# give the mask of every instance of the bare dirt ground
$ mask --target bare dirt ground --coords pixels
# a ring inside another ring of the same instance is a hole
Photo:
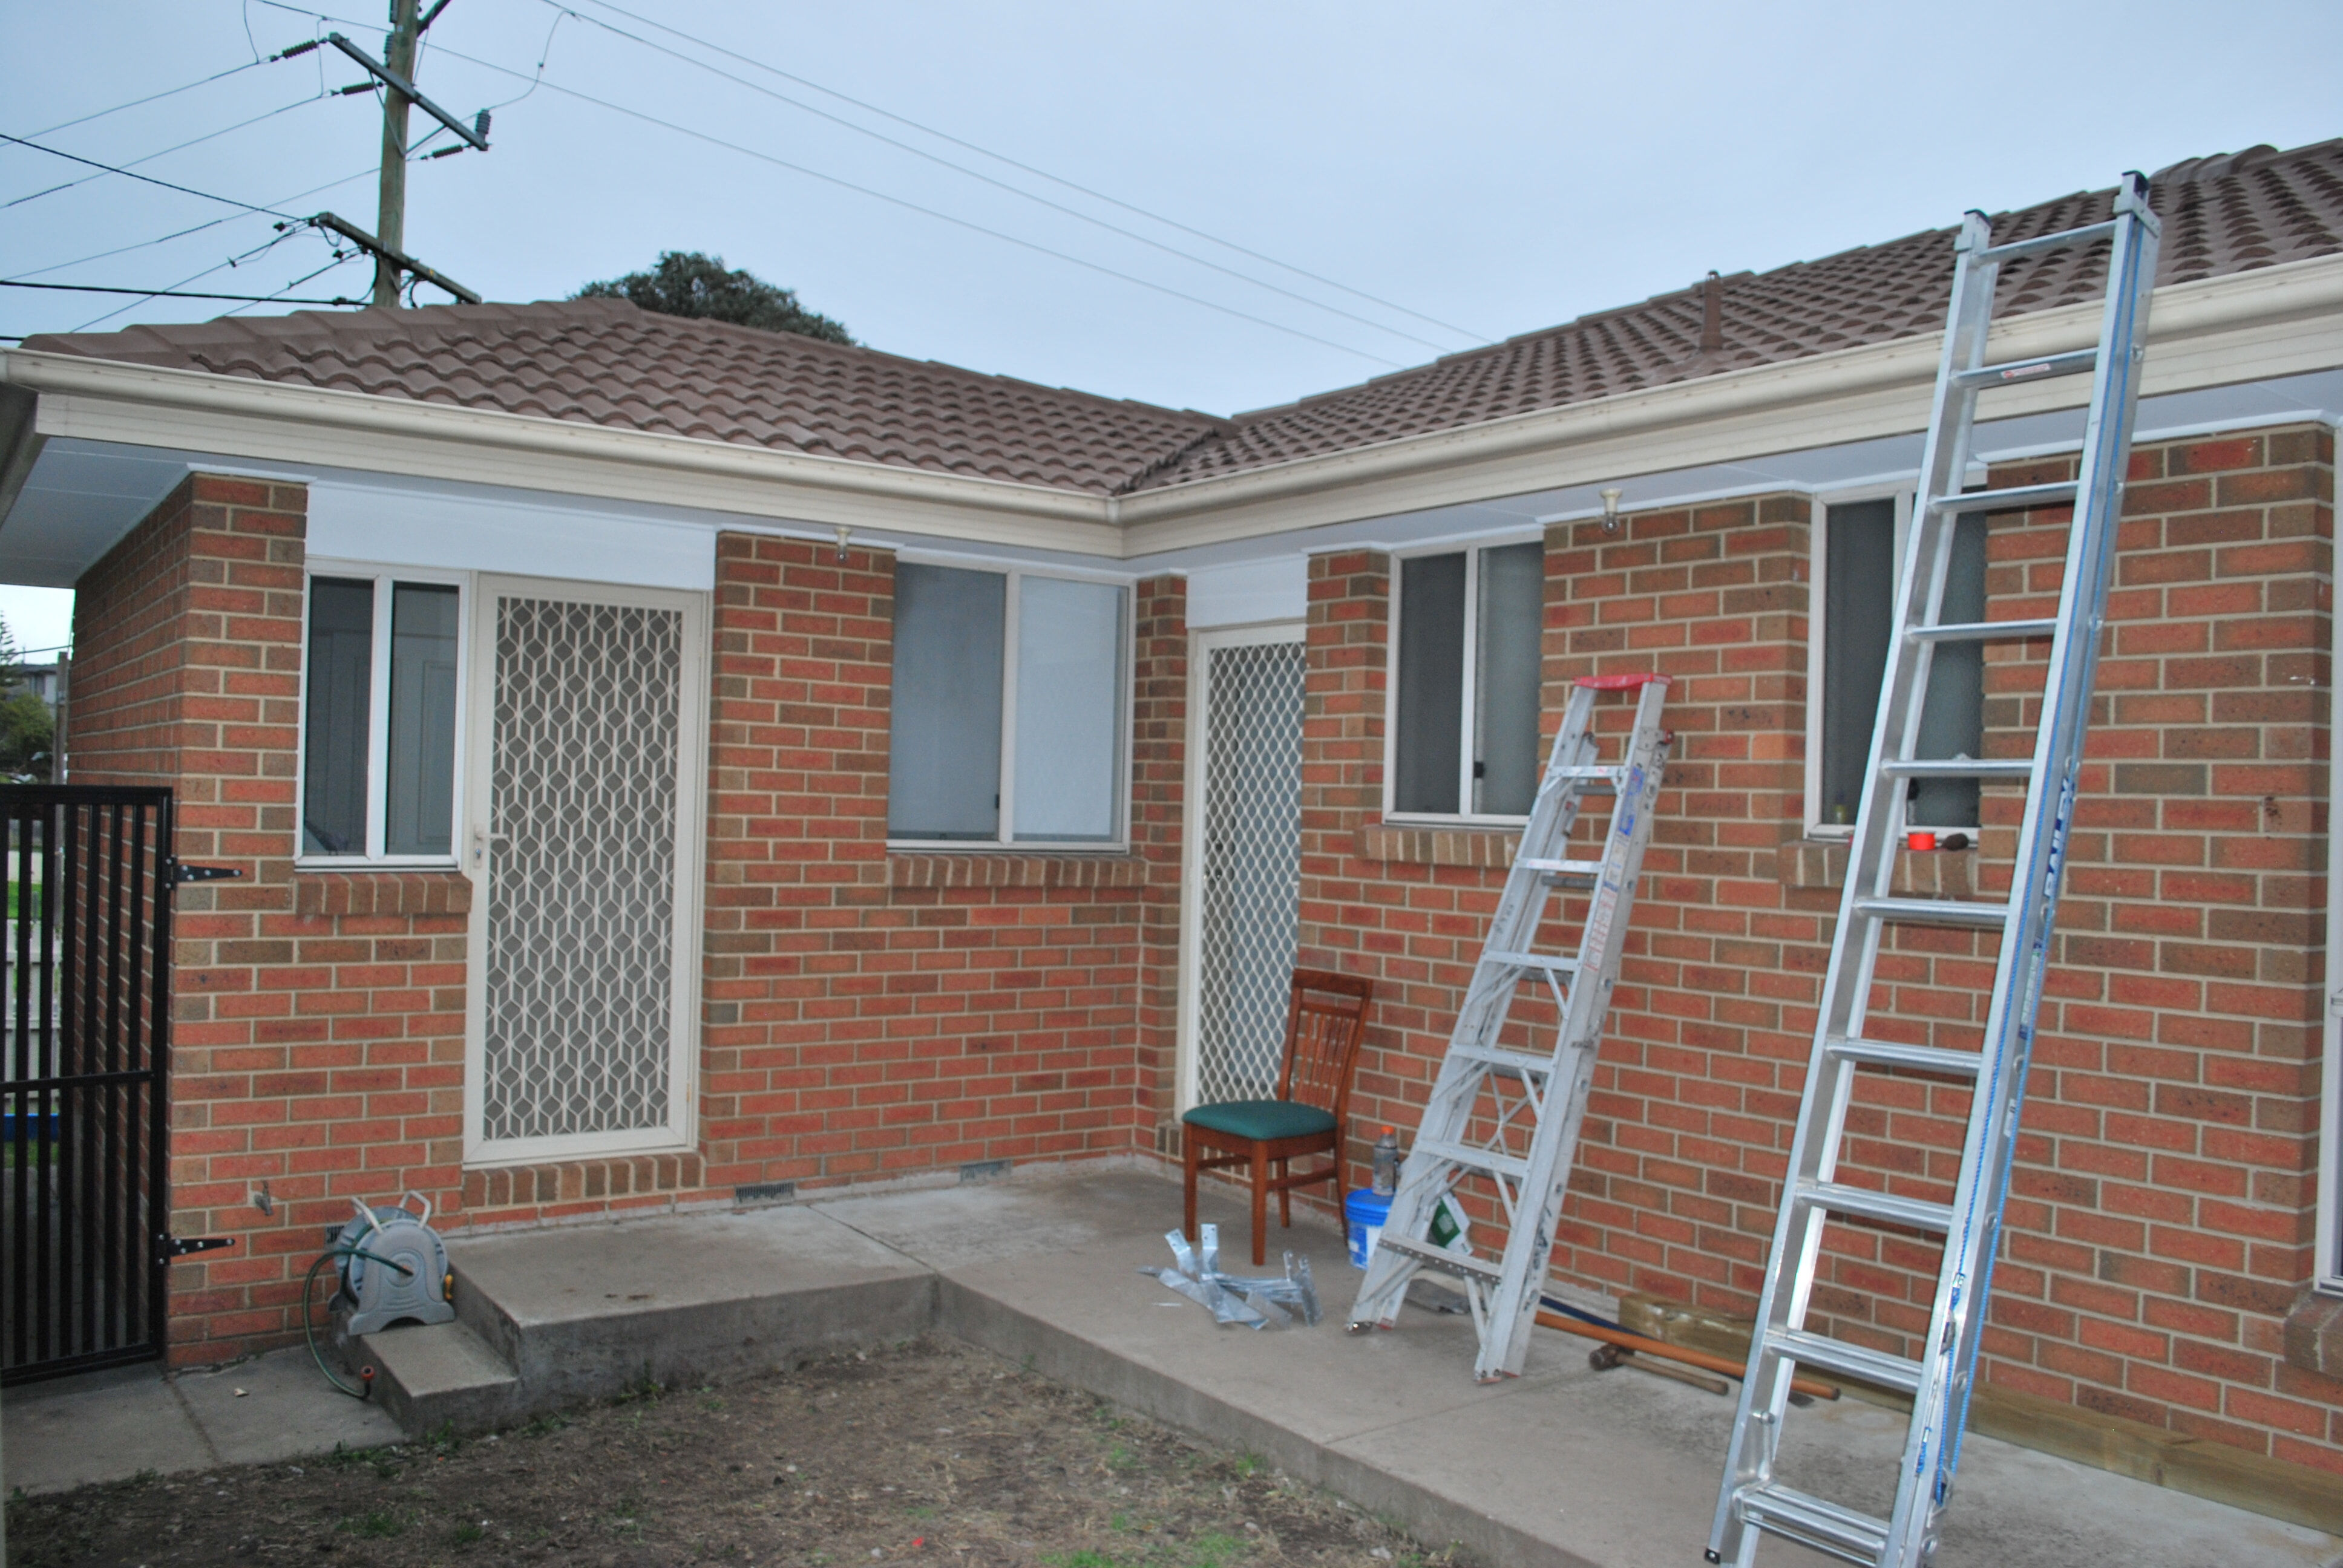
[[[8,1503],[7,1534],[15,1568],[317,1562],[417,1568],[422,1565],[556,1563],[624,1568],[712,1562],[841,1568],[911,1561],[939,1568],[1133,1568],[1469,1567],[1328,1496],[1283,1479],[1254,1456],[1222,1452],[955,1341],[937,1339],[829,1360],[752,1381],[699,1389],[650,1388],[488,1437],[413,1442],[317,1460],[138,1480]]]

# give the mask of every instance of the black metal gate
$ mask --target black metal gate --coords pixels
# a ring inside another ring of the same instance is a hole
[[[160,1356],[164,1342],[168,1242],[167,1086],[173,801],[169,789],[68,786],[0,786],[0,819],[5,821],[6,911],[0,1109],[5,1111],[0,1259],[0,1382],[12,1383]]]

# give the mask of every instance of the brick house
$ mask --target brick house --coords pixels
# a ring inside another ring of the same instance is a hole
[[[1283,973],[1297,960],[1376,979],[1360,1122],[1409,1125],[1435,1067],[1564,688],[1587,671],[1664,669],[1677,741],[1555,1267],[1561,1280],[1727,1320],[1751,1312],[1802,1078],[1885,632],[1878,592],[1906,520],[1952,266],[1949,229],[1672,294],[1292,405],[1227,418],[1108,400],[823,343],[645,315],[616,300],[287,317],[35,339],[5,356],[0,574],[77,591],[69,778],[175,787],[184,855],[247,874],[184,892],[176,934],[174,1207],[239,1249],[175,1271],[173,1359],[195,1363],[286,1340],[315,1231],[352,1197],[420,1188],[460,1227],[772,1201],[833,1183],[943,1178],[997,1162],[1174,1156],[1180,1111],[1255,1082]],[[2087,779],[1986,1347],[1986,1380],[2026,1421],[2083,1421],[2117,1454],[2213,1452],[2281,1494],[2343,1476],[2343,1233],[2327,953],[2335,423],[2343,408],[2343,142],[2193,161],[2157,176],[2164,256]],[[1990,938],[1906,930],[1882,959],[1875,1011],[1915,1040],[1972,1041],[1991,978]],[[1925,1322],[1932,1262],[1887,1229],[1837,1226],[1818,1299],[1828,1331],[1892,1349]],[[1946,1085],[1906,1078],[1855,1110],[1867,1179],[1925,1192],[1951,1169],[1963,1109]],[[1965,571],[1982,618],[2047,613],[2065,516],[2017,512],[1977,529]],[[2000,393],[1979,483],[2033,483],[2071,461],[2084,389],[2066,381]],[[2008,356],[2089,342],[2099,256],[2017,263],[2003,277]],[[1913,807],[1978,847],[1909,859],[1914,890],[1955,897],[2006,875],[2014,802],[1992,789]],[[2040,649],[1981,658],[1946,704],[1963,748],[1994,747],[2020,726]],[[2106,215],[2105,191],[2005,214],[1997,238],[2052,231]]]

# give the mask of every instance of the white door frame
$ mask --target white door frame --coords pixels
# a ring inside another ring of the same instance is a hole
[[[689,1151],[696,1141],[708,744],[709,597],[706,593],[481,573],[475,580],[465,794],[469,839],[462,847],[462,869],[476,885],[468,932],[463,1143],[467,1168]],[[661,1127],[488,1142],[483,1135],[490,868],[496,831],[490,812],[497,661],[497,605],[506,596],[670,610],[681,614],[678,738],[677,818],[668,1118]]]
[[[2329,821],[2325,933],[2325,1006],[2322,1011],[2322,1070],[2318,1188],[2315,1199],[2314,1286],[2324,1292],[2343,1295],[2343,836],[2335,809],[2343,804],[2343,767],[2329,759]],[[2330,735],[2343,732],[2343,680],[2330,680]]]
[[[1192,631],[1189,654],[1188,730],[1185,766],[1181,920],[1179,944],[1177,1030],[1174,1115],[1182,1114],[1197,1103],[1200,949],[1203,900],[1206,757],[1211,733],[1209,654],[1216,648],[1284,643],[1306,644],[1307,622],[1292,621]]]

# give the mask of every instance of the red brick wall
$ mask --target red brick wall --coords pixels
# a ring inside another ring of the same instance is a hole
[[[719,542],[706,986],[706,1147],[711,1187],[791,1181],[809,1186],[957,1168],[963,1163],[1130,1151],[1151,1126],[1139,1056],[1163,1052],[1173,890],[1150,874],[1177,850],[1178,681],[1184,628],[1176,585],[1146,584],[1141,592],[1138,795],[1133,852],[1127,855],[887,854],[885,836],[893,558],[855,549],[841,567],[829,545],[728,534]]]
[[[2321,970],[2332,494],[2331,436],[2315,427],[2177,444],[2137,453],[2087,769],[1986,1347],[1988,1380],[2273,1457],[2343,1472],[2343,1384],[2286,1359],[2284,1327],[2309,1278]],[[1771,1231],[1837,900],[1838,853],[1802,843],[1810,504],[1786,497],[1634,516],[1614,536],[1594,521],[1555,528],[1547,538],[1547,728],[1552,732],[1568,680],[1587,671],[1658,668],[1677,677],[1668,710],[1677,739],[1556,1257],[1564,1276],[1748,1316]],[[1387,562],[1358,554],[1312,562],[1302,941],[1305,954],[1383,982],[1362,1078],[1362,1117],[1413,1122],[1503,878],[1505,835],[1379,827]],[[1824,1328],[1894,1349],[1925,1320],[1936,1250],[1878,1227],[1835,1225],[1815,1303]],[[1943,1198],[1966,1099],[1958,1086],[1866,1075],[1847,1141],[1846,1176]],[[1872,1029],[1893,1038],[1974,1043],[1991,978],[1991,942],[1954,932],[1904,932],[1882,958]],[[1989,591],[1996,618],[2047,613],[2064,516],[1996,518]],[[1904,879],[1923,892],[2006,888],[2015,798],[1990,790],[1982,851],[1908,859]],[[1989,745],[2011,749],[2040,648],[1988,668]],[[1995,475],[1997,486],[2046,477],[2052,463]]]
[[[235,1236],[236,1248],[172,1265],[171,1360],[177,1364],[209,1362],[297,1334],[297,1285],[324,1225],[347,1217],[350,1195],[387,1201],[408,1185],[452,1197],[458,1159],[465,882],[461,878],[296,878],[292,869],[306,497],[303,487],[195,475],[76,584],[77,690],[67,718],[75,783],[169,782],[176,788],[180,856],[243,870],[241,881],[188,886],[176,896],[173,1018],[172,1224],[176,1233]],[[265,1189],[273,1211],[263,1214],[250,1199]]]

